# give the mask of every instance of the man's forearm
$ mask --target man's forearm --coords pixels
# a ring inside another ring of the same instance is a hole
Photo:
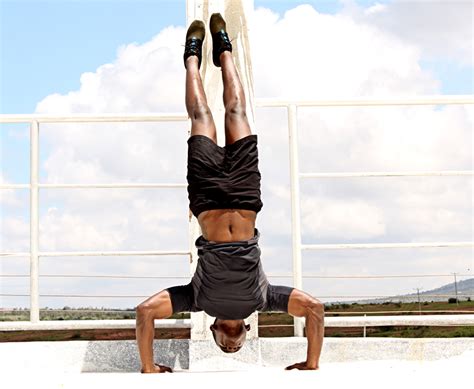
[[[136,329],[136,337],[140,355],[142,366],[142,372],[153,369],[154,365],[153,349],[154,331],[154,320],[152,316],[143,313],[137,312]]]
[[[316,369],[319,368],[319,360],[321,352],[324,334],[324,310],[320,305],[315,307],[307,308],[308,310],[305,316],[306,322],[306,335],[308,343],[307,352],[307,367]]]

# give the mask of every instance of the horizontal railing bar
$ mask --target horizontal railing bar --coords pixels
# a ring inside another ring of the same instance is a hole
[[[8,321],[0,322],[0,331],[11,331],[34,330],[49,330],[90,329],[135,329],[136,324],[136,320],[132,319],[121,319],[117,320],[43,320],[36,323],[32,323],[27,321]],[[155,328],[191,328],[192,324],[190,319],[162,319],[154,321]]]
[[[190,275],[186,276],[172,276],[168,275],[164,276],[116,276],[110,275],[112,276],[102,275],[39,275],[39,277],[46,278],[94,278],[117,279],[186,279],[191,277]],[[7,277],[16,278],[29,277],[29,275],[20,275],[0,274],[0,277]]]
[[[402,248],[425,248],[448,247],[474,247],[474,242],[426,242],[424,243],[371,243],[349,244],[302,244],[301,246],[302,250],[312,250],[345,249],[369,249]]]
[[[448,277],[452,278],[454,274],[441,274],[395,275],[330,275],[306,274],[302,278],[333,279],[370,279],[399,278],[412,278],[435,277]],[[59,274],[49,274],[41,275],[40,273],[39,277],[52,278],[101,278],[124,279],[153,279],[168,278],[172,279],[177,278],[188,278],[192,276],[188,275],[173,275],[145,276],[106,275],[81,275]],[[293,277],[293,273],[279,274],[267,273],[267,277],[280,278],[288,278]],[[0,274],[0,277],[10,277],[14,278],[29,277],[29,274]],[[473,277],[473,274],[466,274],[456,273],[457,277]]]
[[[148,295],[80,295],[58,294],[40,294],[40,297],[70,297],[74,298],[78,297],[91,298],[145,298],[150,296]],[[318,295],[315,297],[322,298],[382,298],[399,299],[416,298],[416,295],[399,296],[387,295]],[[454,293],[449,294],[422,294],[423,297],[454,297]],[[30,294],[13,294],[1,293],[0,296],[7,297],[28,297]],[[474,297],[474,294],[465,294],[458,292],[457,297]]]
[[[31,253],[29,252],[0,252],[0,260],[1,258],[14,257],[28,257],[28,259],[31,255]]]
[[[37,186],[40,188],[107,188],[186,188],[188,183],[115,183],[113,184],[38,184]],[[27,189],[31,186],[28,184],[0,184],[0,189]]]
[[[375,326],[403,326],[407,325],[426,326],[467,326],[474,325],[474,314],[462,314],[458,315],[431,315],[383,316],[375,316],[333,317],[328,317],[324,319],[325,327],[352,327]]]
[[[155,255],[162,255],[160,256],[169,255],[190,255],[190,250],[166,251],[155,251],[151,250],[149,251],[97,251],[83,252],[79,251],[67,252],[39,252],[37,255],[45,257],[72,256],[123,256],[134,255],[138,256]]]
[[[58,297],[63,298],[67,297],[68,298],[142,298],[151,297],[148,295],[149,296],[143,295],[81,295],[59,294],[41,294],[38,296],[43,297],[50,297],[54,298]],[[27,294],[3,294],[3,292],[0,296],[5,297],[28,297],[31,295]]]
[[[435,105],[458,104],[474,104],[474,97],[471,95],[444,95],[438,96],[398,97],[378,98],[366,99],[360,98],[321,100],[284,100],[259,98],[255,100],[256,107],[286,107],[290,105],[303,106],[379,106],[402,105]],[[60,115],[42,114],[0,114],[0,123],[28,123],[34,121],[41,123],[66,122],[145,122],[168,121],[187,121],[189,118],[186,113],[139,113],[119,114],[113,113],[91,114],[64,114]]]
[[[333,279],[370,279],[399,278],[407,278],[440,277],[448,277],[452,278],[454,274],[434,274],[412,275],[341,275],[337,276],[331,275],[305,274],[304,273],[303,278]],[[286,278],[294,276],[292,273],[282,274],[274,274],[268,273],[267,276],[270,277],[277,277]],[[455,273],[459,277],[473,277],[473,274],[461,274]]]
[[[474,175],[474,171],[420,171],[416,172],[350,172],[318,173],[299,173],[300,178],[338,178],[361,177],[403,177],[426,176],[470,176]]]
[[[408,310],[397,310],[375,311],[342,311],[332,310],[328,307],[326,307],[325,315],[361,315],[368,314],[372,315],[381,314],[403,314],[407,313],[420,314],[436,313],[439,314],[443,313],[446,314],[474,314],[474,310],[459,310],[455,309],[451,310],[421,310],[416,309]],[[50,308],[40,308],[40,311],[44,313],[90,313],[113,314],[132,314],[136,313],[136,309],[130,310],[110,309],[78,309]],[[3,308],[0,312],[5,313],[26,313],[30,310],[18,310]]]
[[[0,184],[0,189],[28,189],[30,188],[30,184]]]
[[[126,256],[130,255],[139,256],[151,256],[158,255],[162,256],[169,255],[190,255],[190,251],[181,251],[84,251],[62,252],[38,252],[38,256],[43,257],[50,257],[73,256]],[[31,253],[12,253],[6,252],[4,253],[0,253],[0,257],[23,256],[29,256]]]
[[[28,123],[34,121],[41,123],[70,123],[93,122],[148,122],[171,121],[187,121],[189,118],[186,113],[135,113],[123,114],[106,113],[102,114],[65,114],[61,115],[41,114],[0,114],[0,123]]]
[[[180,188],[187,187],[187,183],[117,183],[113,184],[38,184],[38,188]]]
[[[401,177],[424,176],[470,176],[474,175],[474,171],[422,171],[418,172],[363,172],[307,173],[299,173],[300,178],[339,178],[362,177]],[[187,183],[126,183],[96,184],[53,184],[45,183],[43,184],[38,184],[38,188],[182,188],[187,187]],[[0,184],[0,189],[26,189],[30,188],[30,184]]]
[[[321,100],[289,100],[267,99],[262,98],[256,99],[255,103],[257,107],[286,107],[290,105],[303,106],[377,106],[404,105],[435,105],[458,104],[474,104],[474,97],[471,95],[444,95],[438,96],[398,97],[378,98],[366,99],[360,98]],[[126,114],[104,113],[102,114],[64,114],[60,115],[42,114],[0,114],[0,123],[28,123],[34,121],[41,123],[68,122],[141,122],[174,121],[187,121],[189,118],[186,113],[132,113]]]
[[[474,96],[470,95],[444,95],[440,96],[429,96],[405,97],[391,98],[393,97],[367,99],[361,98],[338,99],[322,100],[288,100],[268,99],[260,98],[255,100],[256,107],[286,107],[292,105],[299,107],[329,107],[352,106],[388,106],[411,105],[441,105],[464,104],[474,104]]]

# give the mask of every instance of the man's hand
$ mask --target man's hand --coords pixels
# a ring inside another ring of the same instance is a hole
[[[290,370],[294,369],[303,370],[317,370],[320,368],[316,366],[313,367],[308,365],[306,361],[304,362],[296,363],[285,368],[285,370]]]
[[[172,373],[173,372],[171,368],[163,365],[155,364],[154,365],[151,369],[146,369],[142,368],[141,371],[141,373],[164,373],[168,372]]]

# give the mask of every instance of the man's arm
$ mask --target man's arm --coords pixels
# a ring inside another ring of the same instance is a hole
[[[306,335],[308,342],[306,361],[294,364],[285,368],[288,370],[294,369],[305,370],[314,370],[319,368],[319,361],[324,335],[324,306],[320,301],[308,294],[295,288],[290,295],[288,303],[288,311],[292,316],[301,317],[305,317],[306,325]]]
[[[154,324],[154,319],[164,319],[172,315],[172,305],[170,296],[168,290],[163,290],[149,298],[136,307],[136,337],[142,365],[141,373],[153,373],[172,372],[170,367],[155,364],[153,356]]]

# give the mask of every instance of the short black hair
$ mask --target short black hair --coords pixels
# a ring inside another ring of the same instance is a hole
[[[216,343],[217,344],[216,338],[215,331],[211,331],[213,336],[214,340]],[[215,318],[213,325],[215,325],[217,321],[217,318]]]

